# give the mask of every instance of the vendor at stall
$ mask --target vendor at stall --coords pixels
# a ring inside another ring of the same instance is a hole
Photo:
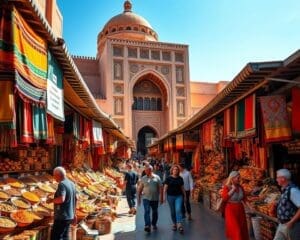
[[[75,213],[76,209],[76,200],[77,202],[75,185],[72,181],[67,178],[65,169],[62,167],[56,167],[53,172],[53,176],[55,180],[59,183],[53,199],[54,207],[54,222],[51,235],[51,240],[56,240],[60,239],[69,240],[69,232],[70,224],[76,221],[76,217]]]

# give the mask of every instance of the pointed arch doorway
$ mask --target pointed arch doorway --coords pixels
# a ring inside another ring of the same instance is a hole
[[[152,127],[148,126],[145,126],[141,128],[138,133],[137,146],[137,152],[139,156],[145,156],[147,153],[147,146],[152,143],[151,142],[152,138],[156,138],[158,136],[157,133]]]

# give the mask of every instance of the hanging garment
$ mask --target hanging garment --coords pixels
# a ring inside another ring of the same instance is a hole
[[[45,108],[40,107],[35,105],[33,105],[33,120],[34,138],[36,140],[46,140],[47,138],[47,125],[46,112]]]

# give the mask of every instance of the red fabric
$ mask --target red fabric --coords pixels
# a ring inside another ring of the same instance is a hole
[[[291,116],[292,128],[293,133],[295,133],[300,134],[300,103],[300,88],[295,87],[293,88],[292,89],[292,112]]]
[[[249,236],[248,231],[247,224],[244,207],[242,203],[243,202],[235,203],[226,202],[225,209],[225,229],[226,237],[231,240],[249,240]],[[229,193],[229,188],[225,186],[223,189],[222,194],[222,198],[227,201],[229,198],[228,191]]]
[[[214,120],[210,120],[206,122],[202,125],[202,137],[203,145],[206,151],[207,150],[211,150],[213,147],[213,134]]]
[[[32,110],[31,103],[27,102],[23,102],[23,118],[21,140],[22,143],[32,143],[34,142],[33,135],[33,127]]]
[[[255,114],[255,105],[254,103],[255,99],[255,95],[251,95],[245,99],[245,130],[247,130],[255,128],[255,118],[254,120]]]
[[[224,113],[224,124],[223,133],[224,139],[227,139],[229,137],[230,129],[230,108],[229,108],[225,110]]]

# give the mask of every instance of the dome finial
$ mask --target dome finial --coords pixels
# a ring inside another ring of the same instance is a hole
[[[131,1],[127,0],[124,2],[124,12],[132,12],[132,5]]]

